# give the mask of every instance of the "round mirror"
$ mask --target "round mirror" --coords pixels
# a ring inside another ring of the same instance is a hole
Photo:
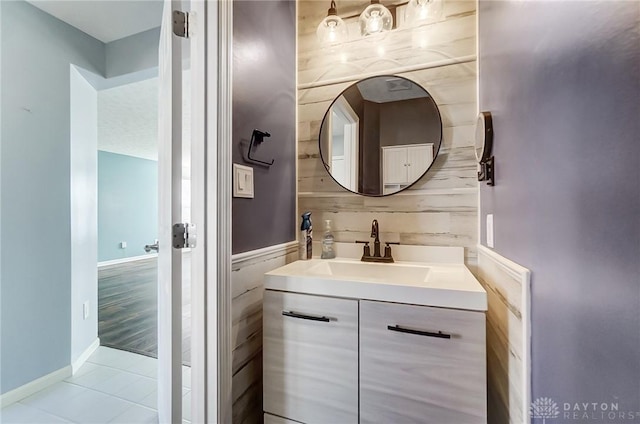
[[[423,176],[431,166],[440,148],[442,137],[442,122],[436,103],[425,89],[407,78],[394,76],[376,76],[359,81],[346,89],[333,102],[325,114],[320,130],[319,145],[324,166],[335,181],[347,190],[369,196],[382,196],[392,194],[409,187]]]

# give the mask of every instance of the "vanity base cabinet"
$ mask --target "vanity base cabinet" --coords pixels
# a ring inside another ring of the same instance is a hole
[[[263,396],[265,417],[269,414],[308,424],[319,423],[358,423],[358,300],[342,299],[266,290],[264,297],[263,322],[263,380],[264,387]]]
[[[445,423],[466,424],[486,423],[485,313],[370,301],[360,301],[360,423],[410,423],[441,424]]]

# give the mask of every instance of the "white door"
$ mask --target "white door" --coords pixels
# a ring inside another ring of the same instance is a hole
[[[403,184],[407,182],[407,149],[404,147],[398,147],[396,148],[383,148],[383,177],[382,175],[383,184]]]
[[[184,63],[181,46],[189,46],[190,104],[190,214],[200,236],[197,246],[190,251],[191,290],[191,423],[231,422],[231,298],[230,294],[231,254],[231,143],[217,143],[218,139],[231,140],[232,2],[206,2],[202,0],[165,0],[159,54],[160,109],[159,114],[159,186],[158,319],[158,347],[159,369],[158,411],[160,423],[182,423],[182,393],[181,339],[182,279],[182,250],[173,247],[172,226],[185,221],[182,212],[183,145],[182,76]],[[190,9],[188,40],[173,34],[173,12]]]
[[[334,106],[342,124],[344,159],[344,186],[353,192],[357,191],[359,164],[359,118],[348,102],[341,95]]]
[[[167,0],[164,4],[159,50],[159,120],[158,143],[158,180],[159,184],[158,197],[159,246],[158,251],[158,411],[160,423],[182,423],[182,256],[183,249],[173,248],[173,224],[182,222],[182,178],[183,174],[182,153],[182,39],[173,34],[173,10],[181,10],[181,2]]]

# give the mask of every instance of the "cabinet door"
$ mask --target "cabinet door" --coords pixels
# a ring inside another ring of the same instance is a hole
[[[433,144],[425,144],[408,147],[408,158],[407,162],[408,168],[408,182],[413,182],[419,179],[429,167],[433,161]]]
[[[401,184],[407,182],[407,151],[406,147],[401,147],[397,148],[383,148],[383,173],[382,178],[383,184],[393,184],[397,183]]]
[[[264,298],[263,356],[264,360],[264,412],[304,423],[358,423],[358,301],[266,290]]]
[[[485,313],[366,301],[360,301],[360,423],[392,423],[457,424],[486,423]]]

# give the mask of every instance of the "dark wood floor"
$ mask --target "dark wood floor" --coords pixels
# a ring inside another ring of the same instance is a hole
[[[150,356],[157,357],[157,257],[143,260],[104,267],[98,270],[98,334],[101,345],[129,351]],[[190,322],[191,314],[190,259],[187,253],[183,260],[183,308],[182,312],[183,348],[183,363],[189,366],[191,353],[191,333]]]

